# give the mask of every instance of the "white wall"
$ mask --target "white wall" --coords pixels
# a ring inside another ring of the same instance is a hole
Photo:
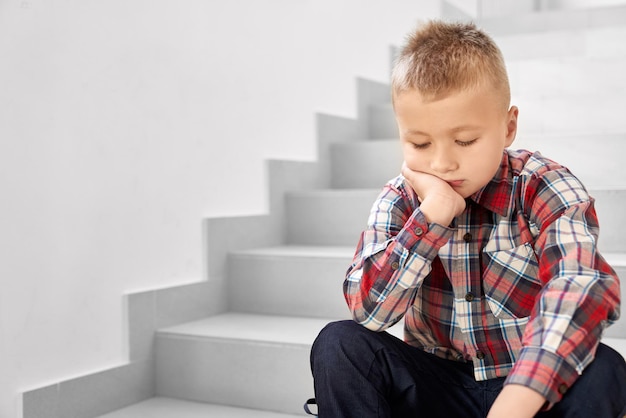
[[[387,81],[389,44],[398,43],[418,19],[437,15],[439,2],[404,0],[244,0],[232,1],[186,0],[8,0],[0,2],[0,281],[0,417],[17,417],[21,408],[18,392],[122,363],[126,360],[122,295],[127,292],[201,280],[201,218],[214,215],[263,213],[267,206],[263,159],[267,157],[315,159],[314,112],[320,110],[352,117],[355,111],[354,76]]]

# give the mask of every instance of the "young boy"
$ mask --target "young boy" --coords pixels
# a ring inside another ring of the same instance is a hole
[[[473,25],[430,22],[414,32],[398,58],[392,76],[392,97],[404,158],[402,174],[388,183],[375,202],[344,284],[345,297],[355,320],[331,323],[321,332],[312,349],[311,359],[319,417],[486,417],[492,418],[541,417],[623,417],[626,413],[626,364],[619,354],[599,341],[606,326],[619,318],[620,293],[618,276],[597,251],[598,225],[593,200],[579,180],[564,167],[536,153],[508,150],[516,136],[518,109],[510,104],[510,91],[502,54],[492,40]],[[382,331],[403,319],[405,330],[404,342]]]

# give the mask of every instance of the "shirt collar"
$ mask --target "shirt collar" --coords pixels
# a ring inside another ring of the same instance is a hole
[[[471,196],[470,199],[482,206],[502,216],[506,216],[511,212],[513,204],[512,198],[513,182],[512,172],[509,163],[508,153],[504,150],[500,166],[491,181]]]

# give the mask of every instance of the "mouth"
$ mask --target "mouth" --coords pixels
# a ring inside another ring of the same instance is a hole
[[[453,180],[449,181],[446,181],[451,187],[456,188],[454,187],[459,187],[463,184],[464,180]]]

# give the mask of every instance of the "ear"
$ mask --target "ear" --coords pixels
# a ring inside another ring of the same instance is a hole
[[[506,135],[505,147],[509,147],[514,141],[516,136],[517,130],[517,124],[519,109],[515,106],[511,106],[507,114]]]

